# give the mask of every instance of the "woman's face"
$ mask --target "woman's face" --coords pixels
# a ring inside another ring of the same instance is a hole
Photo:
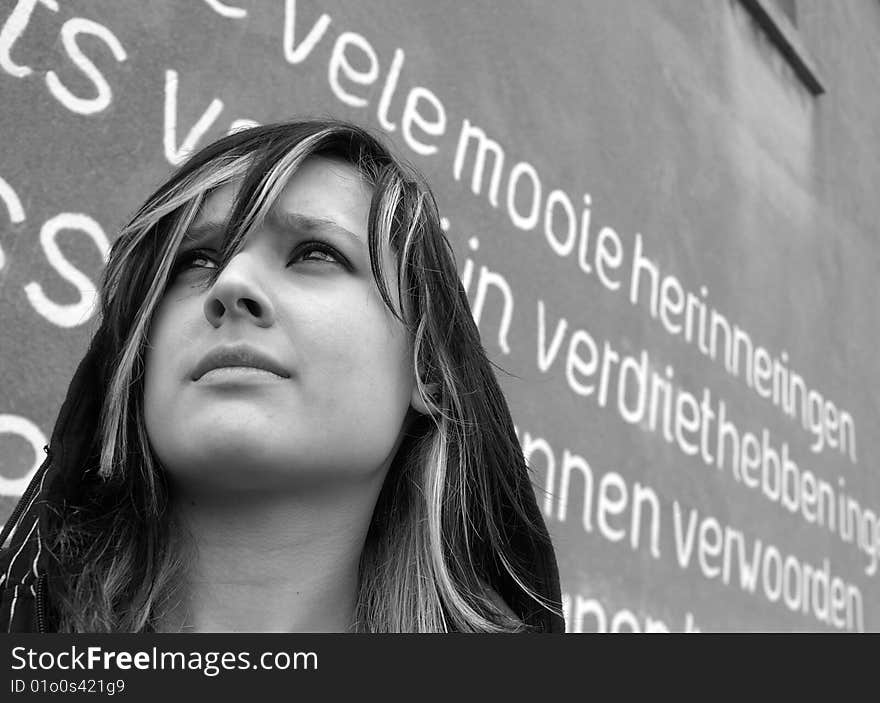
[[[147,431],[153,450],[175,481],[203,490],[282,488],[296,485],[344,481],[380,483],[398,446],[411,401],[416,404],[410,342],[404,327],[385,308],[369,268],[367,225],[371,192],[353,165],[313,156],[288,181],[265,223],[252,232],[211,288],[205,280],[206,269],[215,267],[224,233],[222,225],[231,210],[236,184],[226,185],[210,195],[190,231],[199,241],[184,240],[177,261],[182,263],[152,319],[145,363],[145,412]],[[386,249],[386,279],[393,295],[398,287],[393,254]],[[210,355],[228,349],[228,357]]]

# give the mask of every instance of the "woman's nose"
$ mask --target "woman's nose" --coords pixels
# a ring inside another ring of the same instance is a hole
[[[216,328],[237,318],[264,327],[274,324],[275,314],[274,309],[260,282],[258,261],[254,260],[254,256],[240,251],[228,263],[218,276],[204,304],[204,313],[209,322]]]

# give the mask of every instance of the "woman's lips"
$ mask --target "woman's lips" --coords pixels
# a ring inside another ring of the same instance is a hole
[[[215,370],[233,368],[260,370],[282,378],[289,378],[290,374],[270,355],[257,348],[244,344],[235,344],[216,348],[208,352],[196,366],[192,375],[192,381],[198,381],[209,372]]]
[[[238,366],[236,367],[220,367],[208,371],[199,378],[197,382],[202,383],[225,382],[277,380],[283,377],[270,371],[252,367]]]

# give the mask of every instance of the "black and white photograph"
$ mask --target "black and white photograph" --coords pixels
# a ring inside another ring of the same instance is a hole
[[[0,627],[4,633],[279,634],[880,633],[880,312],[880,3],[876,0],[410,0],[2,0],[0,6]],[[23,690],[44,676],[13,671]]]

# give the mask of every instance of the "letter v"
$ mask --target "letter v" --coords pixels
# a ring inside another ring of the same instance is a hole
[[[546,372],[552,364],[557,355],[567,328],[567,321],[562,317],[557,325],[549,351],[546,350],[546,331],[545,310],[543,301],[538,300],[538,366],[541,372]]]
[[[692,508],[688,520],[687,537],[682,541],[681,510],[678,501],[674,501],[674,526],[676,553],[679,566],[684,569],[688,566],[693,549],[696,526],[697,510]]]
[[[285,7],[285,14],[283,46],[285,59],[292,64],[298,64],[306,59],[314,47],[323,36],[332,20],[328,14],[323,13],[304,39],[298,46],[294,46],[295,42],[294,34],[296,10],[296,0],[286,0]]]
[[[163,141],[165,157],[171,164],[176,166],[182,163],[218,117],[223,108],[223,102],[215,98],[186,136],[179,148],[176,147],[178,75],[174,70],[166,70],[164,119],[165,120]]]

